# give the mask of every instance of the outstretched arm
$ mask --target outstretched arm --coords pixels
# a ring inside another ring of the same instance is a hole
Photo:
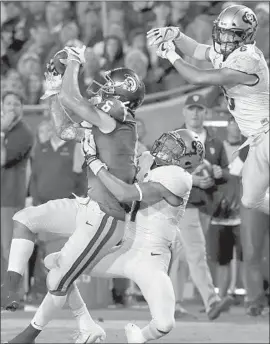
[[[72,121],[64,108],[61,104],[59,100],[59,96],[56,94],[57,95],[52,95],[49,99],[49,104],[51,117],[58,136],[63,140],[67,141],[71,140],[75,140],[79,142],[82,140],[84,133],[84,128],[82,128],[76,127],[76,123],[72,122]]]
[[[190,83],[196,85],[216,85],[220,86],[241,84],[253,86],[256,83],[258,79],[256,75],[252,74],[248,74],[232,69],[228,68],[216,69],[208,69],[206,70],[198,68],[188,63],[181,58],[175,51],[175,45],[171,42],[165,42],[160,45],[157,51],[157,55],[163,58],[167,58],[172,64],[178,72],[185,79]]]
[[[210,45],[201,44],[189,37],[182,33],[178,27],[165,27],[163,28],[155,28],[151,30],[147,33],[147,39],[150,46],[158,45],[164,42],[171,41],[175,42],[177,47],[183,54],[187,56],[192,57],[198,60],[206,60],[210,61],[209,55]]]
[[[67,62],[67,66],[63,78],[62,87],[59,96],[60,101],[67,109],[72,111],[73,113],[89,123],[98,127],[102,132],[107,133],[111,132],[115,129],[116,123],[114,119],[104,112],[91,105],[88,100],[83,97],[80,92],[78,82],[78,77],[80,66],[80,61],[73,59],[69,60],[68,58]]]

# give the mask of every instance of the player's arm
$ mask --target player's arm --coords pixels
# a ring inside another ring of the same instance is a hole
[[[122,203],[126,203],[137,200],[152,204],[160,201],[163,199],[171,199],[171,205],[178,206],[182,203],[182,199],[175,196],[166,188],[161,184],[157,182],[148,182],[142,183],[128,184],[119,179],[114,176],[105,168],[101,168],[97,174],[98,177],[110,192]]]
[[[75,140],[80,143],[84,135],[84,128],[78,127],[76,123],[72,122],[67,112],[64,108],[60,103],[58,94],[49,97],[49,107],[52,120],[57,134],[62,140],[66,141]]]
[[[199,43],[193,39],[182,33],[178,27],[167,27],[163,28],[155,28],[151,30],[147,33],[147,37],[148,43],[151,46],[160,44],[160,43],[172,40],[180,51],[185,55],[194,58],[198,60],[205,60],[210,61],[209,53],[210,49],[210,45],[202,44]]]
[[[105,133],[109,133],[113,131],[116,126],[116,120],[103,111],[98,109],[94,106],[90,104],[88,100],[83,97],[80,92],[78,82],[78,77],[80,66],[80,62],[76,60],[67,60],[67,66],[63,78],[62,87],[59,96],[60,101],[62,105],[79,117],[83,120],[88,122],[98,127],[101,131]]]
[[[160,45],[157,51],[158,56],[168,59],[182,77],[186,80],[191,84],[198,85],[219,85],[217,86],[234,85],[243,84],[252,86],[258,81],[258,77],[253,74],[249,74],[235,70],[230,68],[214,69],[201,69],[194,66],[185,61],[175,52],[175,48],[173,42],[165,42]]]

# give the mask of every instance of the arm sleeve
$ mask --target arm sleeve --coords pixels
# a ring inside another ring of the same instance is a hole
[[[164,166],[156,169],[151,172],[153,172],[151,176],[151,181],[158,182],[175,195],[179,197],[185,197],[186,193],[190,191],[192,187],[192,178],[190,174],[181,168],[177,166]]]
[[[24,127],[21,127],[21,130],[17,130],[16,135],[11,134],[7,141],[6,148],[7,154],[5,168],[10,168],[29,156],[31,152],[31,149],[33,145],[33,137],[29,130]]]

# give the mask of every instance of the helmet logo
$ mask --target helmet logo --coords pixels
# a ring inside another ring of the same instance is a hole
[[[256,23],[256,18],[253,13],[247,12],[245,12],[242,18],[245,23],[252,25],[254,23]]]
[[[125,76],[126,78],[124,82],[122,87],[126,90],[129,91],[134,92],[138,89],[138,85],[135,79],[129,75],[126,74]]]

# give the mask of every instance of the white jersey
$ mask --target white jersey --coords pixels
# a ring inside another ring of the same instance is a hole
[[[161,247],[167,248],[176,238],[178,228],[177,224],[184,214],[186,206],[192,186],[192,176],[182,168],[177,166],[162,166],[150,171],[144,180],[144,182],[152,181],[153,182],[158,182],[170,191],[177,196],[181,197],[183,201],[181,205],[177,207],[171,206],[167,201],[163,200],[152,205],[148,205],[142,202],[134,202],[133,207],[126,229],[124,240],[132,241],[132,247],[134,248]],[[136,207],[139,207],[136,214]]]
[[[269,70],[262,52],[254,45],[248,44],[237,49],[230,54],[223,63],[223,56],[215,51],[213,45],[210,49],[209,57],[215,69],[228,68],[240,71],[244,73],[257,75],[259,81],[252,86],[248,86],[240,84],[229,86],[223,86],[223,89],[228,102],[228,108],[230,112],[234,117],[243,135],[247,137],[258,134],[269,127]]]

